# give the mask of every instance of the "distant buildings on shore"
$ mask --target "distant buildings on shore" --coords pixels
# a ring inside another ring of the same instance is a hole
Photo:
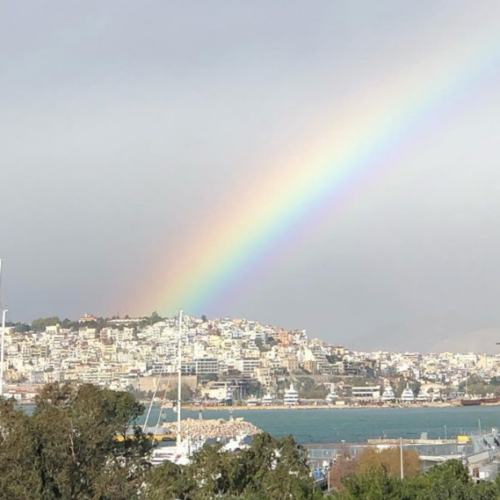
[[[294,406],[296,399],[325,400],[334,381],[336,397],[330,397],[330,404],[346,397],[361,401],[426,401],[466,392],[466,378],[475,381],[474,390],[482,383],[485,391],[500,387],[500,357],[471,353],[461,354],[443,353],[435,354],[376,352],[359,352],[318,339],[310,339],[304,330],[291,331],[245,319],[203,319],[186,316],[182,339],[183,361],[182,370],[192,398],[217,401],[228,400],[228,393],[235,400],[275,398]],[[7,388],[20,399],[32,394],[35,387],[52,382],[90,382],[115,389],[136,391],[139,395],[150,393],[158,376],[166,380],[177,371],[178,318],[163,319],[156,315],[150,318],[115,318],[104,320],[87,313],[74,322],[38,321],[36,329],[9,327],[6,335],[4,369]],[[164,393],[174,388],[161,386]]]

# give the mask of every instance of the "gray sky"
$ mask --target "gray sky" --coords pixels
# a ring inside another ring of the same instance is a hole
[[[77,317],[87,311],[101,315],[167,312],[173,305],[164,303],[160,292],[145,305],[141,296],[156,282],[166,281],[177,258],[171,249],[201,229],[216,235],[227,221],[206,216],[266,174],[266,169],[314,141],[324,124],[339,128],[353,109],[362,116],[383,93],[404,92],[411,82],[430,82],[469,52],[484,57],[484,68],[463,63],[464,88],[441,99],[426,115],[426,126],[393,152],[398,165],[355,191],[339,212],[325,208],[308,214],[311,228],[306,237],[283,249],[271,267],[265,256],[236,271],[233,286],[210,299],[208,309],[191,313],[251,318],[287,327],[307,329],[311,335],[358,348],[444,348],[460,342],[461,348],[487,348],[500,334],[499,277],[500,155],[500,80],[494,50],[500,51],[500,21],[500,5],[487,1],[278,1],[70,1],[0,2],[0,174],[1,185],[0,254],[4,261],[2,300],[15,321],[50,315]],[[494,332],[478,347],[472,344],[473,332]]]

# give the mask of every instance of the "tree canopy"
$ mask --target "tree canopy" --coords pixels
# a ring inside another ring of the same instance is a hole
[[[37,398],[33,414],[29,415],[14,406],[14,402],[0,398],[0,500],[210,500],[215,498],[231,500],[318,500],[325,497],[314,485],[305,448],[297,445],[291,436],[276,439],[265,433],[255,435],[251,447],[233,452],[225,451],[221,443],[206,445],[192,456],[190,465],[180,466],[167,462],[153,468],[150,463],[152,441],[134,423],[144,410],[131,394],[104,389],[88,384],[78,386],[51,384],[46,386]],[[399,452],[395,449],[381,452],[367,451],[356,461],[346,454],[339,458],[333,469],[339,473],[332,483],[335,489],[326,495],[331,500],[500,500],[500,482],[475,484],[463,463],[452,460],[433,468],[426,475],[420,472],[417,455],[408,452],[404,454],[405,480],[399,478]]]
[[[111,391],[88,384],[77,386],[51,384],[37,397],[35,411],[31,417],[13,407],[13,402],[0,399],[0,497],[12,500],[22,499],[65,500],[132,500],[139,497],[139,493],[144,477],[150,466],[147,460],[151,443],[136,426],[134,438],[127,437],[127,428],[144,410],[129,393]],[[123,440],[116,440],[117,435],[121,435]]]
[[[307,462],[307,452],[297,445],[291,436],[277,440],[265,433],[255,435],[251,448],[234,453],[223,451],[221,443],[206,445],[194,455],[190,464],[184,468],[166,462],[151,471],[146,488],[146,500],[172,500],[178,498],[184,500],[208,500],[216,498],[251,500],[312,500],[322,498],[322,492],[313,490],[313,481]]]
[[[391,476],[386,468],[374,468],[368,472],[349,475],[344,478],[344,489],[330,494],[330,500],[496,500],[500,499],[500,483],[483,483],[477,484],[470,478],[467,468],[460,462],[455,459],[434,467],[426,474],[411,478],[400,479]]]

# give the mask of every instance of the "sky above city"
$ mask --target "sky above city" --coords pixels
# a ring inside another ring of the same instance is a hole
[[[494,342],[500,339],[500,230],[500,140],[500,4],[483,0],[331,1],[117,1],[28,0],[0,3],[0,254],[3,264],[1,299],[13,322],[48,316],[77,318],[85,312],[103,316],[159,314],[172,315],[180,308],[193,315],[215,317],[243,317],[292,329],[306,329],[310,336],[358,349],[477,349],[495,352]]]

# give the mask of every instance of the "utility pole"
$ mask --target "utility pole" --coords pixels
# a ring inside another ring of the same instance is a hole
[[[403,439],[401,436],[400,441],[400,468],[401,480],[405,479],[404,478],[404,464],[403,445]]]

